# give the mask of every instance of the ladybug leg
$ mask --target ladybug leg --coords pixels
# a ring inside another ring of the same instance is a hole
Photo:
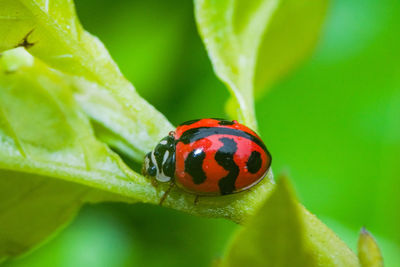
[[[194,199],[194,205],[197,205],[199,201],[200,196],[198,195],[196,195]]]
[[[152,179],[150,180],[153,187],[157,188],[158,187],[158,183],[156,179]]]
[[[164,193],[160,200],[159,204],[161,207],[163,203],[170,192],[175,185],[175,183],[173,182],[171,182],[170,185]]]

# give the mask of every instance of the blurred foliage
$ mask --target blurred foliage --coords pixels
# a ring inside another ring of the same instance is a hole
[[[259,99],[256,105],[260,130],[274,157],[274,171],[289,170],[302,203],[318,216],[355,250],[359,228],[364,225],[373,233],[380,245],[386,266],[397,266],[400,261],[400,231],[398,227],[400,220],[400,193],[400,166],[398,162],[400,147],[400,48],[400,6],[397,0],[385,0],[379,1],[333,0],[328,9],[328,18],[324,28],[324,35],[311,59],[293,74],[274,86],[269,94]],[[224,101],[228,98],[228,94],[212,72],[211,66],[196,30],[193,14],[193,7],[190,1],[170,1],[76,0],[77,10],[82,23],[88,31],[100,37],[127,78],[134,83],[140,94],[176,124],[189,119],[204,117],[224,117]],[[103,263],[109,266],[133,265],[184,266],[204,266],[222,254],[222,249],[236,226],[228,221],[203,219],[153,206],[116,204],[105,204],[97,206],[88,206],[80,214],[75,222],[53,240],[24,258],[8,263],[9,266],[42,266],[46,263],[62,266],[75,266],[87,263],[99,266]]]
[[[244,266],[260,267],[269,266],[304,266],[308,267],[319,266],[329,267],[330,266],[337,266],[356,267],[360,265],[355,254],[328,228],[324,225],[320,223],[316,217],[308,212],[302,205],[298,203],[286,177],[279,179],[278,184],[271,195],[254,216],[252,216],[248,224],[239,231],[238,231],[230,245],[221,266],[239,267]]]
[[[199,32],[206,47],[216,75],[226,84],[232,95],[227,104],[227,112],[230,117],[238,120],[253,129],[257,129],[257,125],[254,110],[254,94],[258,94],[275,82],[300,62],[306,58],[314,46],[319,36],[322,23],[324,21],[328,0],[307,0],[303,1],[291,0],[265,1],[229,1],[195,0],[195,15]]]
[[[355,1],[333,1],[329,13],[324,36],[319,47],[310,61],[295,74],[278,85],[273,92],[259,101],[257,110],[262,132],[275,155],[274,169],[279,170],[289,168],[302,203],[310,210],[320,216],[329,217],[356,232],[363,225],[373,232],[381,246],[387,267],[400,262],[400,233],[398,226],[400,222],[400,197],[398,193],[400,186],[400,165],[397,163],[400,151],[400,68],[398,63],[400,58],[400,37],[396,31],[400,25],[400,6],[398,1],[372,1],[365,1],[361,4]],[[391,249],[392,245],[382,246],[385,238],[398,245],[396,249]],[[352,243],[355,249],[356,234]],[[334,225],[327,224],[335,230]]]
[[[160,207],[141,204],[130,205],[126,204],[103,204],[99,206],[88,206],[68,228],[67,230],[63,231],[53,240],[24,258],[3,264],[7,266],[31,267],[52,266],[62,267],[81,266],[117,267],[124,266],[208,266],[212,260],[222,255],[223,249],[226,245],[227,238],[238,225],[226,220],[213,220],[196,217]]]

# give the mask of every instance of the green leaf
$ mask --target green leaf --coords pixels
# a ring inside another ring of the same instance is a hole
[[[95,123],[100,126],[95,129],[101,129],[99,136],[106,136],[113,146],[139,161],[143,158],[144,154],[151,150],[156,143],[172,129],[172,125],[157,111],[137,94],[133,86],[125,79],[101,42],[82,28],[76,16],[73,1],[69,0],[45,0],[0,0],[0,37],[0,52],[24,44],[31,54],[45,62],[52,67],[72,76],[70,80],[75,91],[75,96],[79,103]]]
[[[29,48],[29,52],[42,60],[51,67],[63,72],[63,80],[74,89],[74,97],[83,109],[93,120],[97,135],[127,154],[141,162],[143,154],[151,150],[157,142],[173,128],[167,120],[137,94],[131,84],[122,76],[117,67],[100,41],[83,30],[76,17],[73,2],[66,0],[57,1],[11,0],[0,0],[0,17],[3,21],[0,25],[0,36],[4,36],[0,41],[0,51],[24,43],[34,43]],[[244,221],[254,210],[261,201],[267,196],[271,189],[272,173],[269,173],[267,178],[253,190],[240,194],[218,198],[203,197],[198,205],[193,205],[194,196],[176,188],[171,192],[164,205],[195,214],[212,217],[225,217],[238,222]],[[146,202],[157,203],[169,185],[161,185],[156,188],[150,187],[150,191],[157,195],[140,198]],[[129,197],[136,194],[131,194],[129,188],[122,187],[115,192]],[[125,172],[131,172],[124,167]],[[147,178],[145,184],[149,186]]]
[[[116,192],[128,189],[133,179],[137,179],[135,187],[140,191],[140,177],[124,168],[118,157],[105,146],[94,138],[88,121],[76,105],[69,88],[60,74],[36,60],[21,47],[2,53],[0,60],[0,209],[0,259],[19,254],[34,246],[70,219],[84,201],[95,200],[88,197],[96,191],[82,185]],[[51,179],[53,177],[75,182],[79,184],[69,183],[61,180]],[[104,191],[101,200],[110,197]],[[140,199],[139,193],[136,199]]]
[[[70,88],[72,77],[49,67],[38,59],[34,58],[21,47],[0,53],[0,259],[17,255],[26,251],[45,239],[57,229],[71,219],[81,205],[86,202],[110,201],[141,202],[158,204],[169,185],[160,185],[155,188],[148,179],[132,171],[105,145],[96,139],[88,120],[77,104]],[[171,191],[164,203],[165,206],[197,215],[212,217],[222,217],[241,222],[250,216],[271,190],[272,173],[256,187],[244,193],[223,197],[202,197],[195,206],[194,202],[195,196],[176,188]]]
[[[137,201],[158,201],[155,192],[146,179],[125,167],[119,158],[103,144],[95,139],[90,124],[75,102],[70,89],[60,73],[51,69],[31,56],[22,47],[2,53],[0,60],[0,232],[0,259],[20,254],[45,239],[57,229],[71,219],[78,209],[85,201],[114,200]]]
[[[223,260],[220,266],[273,266],[277,267],[282,266],[358,266],[357,257],[337,236],[313,215],[297,202],[289,185],[285,178],[281,178],[277,186],[274,191],[264,204],[244,227],[238,231],[231,243]]]
[[[358,256],[360,261],[361,267],[382,267],[384,266],[383,262],[383,258],[381,254],[380,250],[373,236],[364,228],[360,231],[360,236],[358,242]]]
[[[265,0],[247,1],[225,0],[195,0],[195,12],[198,27],[218,77],[228,86],[234,98],[229,100],[227,107],[231,116],[236,117],[252,128],[256,128],[253,99],[253,91],[261,91],[268,87],[304,59],[315,45],[327,7],[327,0],[307,0],[303,1],[291,0]]]
[[[137,95],[131,84],[124,79],[117,67],[100,41],[83,30],[76,17],[72,1],[63,0],[59,1],[9,0],[0,0],[0,17],[3,21],[0,25],[0,51],[24,43],[33,43],[33,46],[28,45],[30,53],[39,58],[51,67],[63,72],[64,82],[74,89],[74,97],[83,109],[93,120],[97,136],[123,152],[138,160],[142,161],[143,154],[151,150],[157,142],[169,132],[172,128],[168,121],[152,107]],[[198,205],[193,205],[194,196],[177,189],[172,190],[164,205],[169,206],[195,214],[214,217],[226,217],[238,222],[245,220],[270,191],[271,187],[272,173],[258,186],[254,190],[233,196],[217,198],[203,197]],[[159,185],[155,191],[157,195],[152,198],[143,198],[143,201],[157,203],[166,189],[168,185]]]

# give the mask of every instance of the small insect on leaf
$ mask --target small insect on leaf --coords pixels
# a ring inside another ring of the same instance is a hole
[[[360,236],[358,242],[358,256],[360,261],[361,267],[383,267],[383,258],[381,254],[381,252],[376,241],[372,235],[364,228],[362,228],[360,234]]]

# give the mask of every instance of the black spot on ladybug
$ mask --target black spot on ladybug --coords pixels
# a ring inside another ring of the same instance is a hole
[[[159,170],[163,169],[162,168],[164,156],[165,152],[166,154],[167,148],[165,145],[159,144],[155,147],[154,151],[154,155],[158,169]]]
[[[160,173],[162,170],[163,174],[172,178],[174,176],[175,168],[175,141],[173,137],[169,136],[168,136],[164,138],[163,138],[155,148],[153,153],[154,153],[155,160],[159,171]]]
[[[172,153],[167,159],[164,163],[163,166],[163,173],[167,176],[173,178],[175,174],[175,153]]]
[[[151,176],[155,176],[157,172],[157,171],[156,167],[151,159],[151,152],[147,153],[146,157],[149,163],[149,165],[146,171],[147,174]]]
[[[224,137],[219,139],[224,145],[217,151],[215,155],[215,159],[218,163],[221,166],[229,172],[225,177],[221,178],[218,182],[221,194],[229,194],[235,191],[235,182],[239,174],[239,168],[234,161],[234,156],[237,150],[237,145],[234,139]]]
[[[249,172],[254,174],[256,173],[260,170],[262,163],[261,154],[257,151],[253,151],[250,156],[247,162],[247,168]]]
[[[190,120],[182,123],[178,126],[186,125],[190,125],[195,123],[201,120],[202,119],[196,119],[194,120]]]
[[[192,176],[193,181],[195,184],[199,184],[203,183],[206,179],[207,178],[205,173],[203,169],[203,162],[205,158],[206,155],[204,151],[200,149],[197,149],[190,152],[185,161],[185,172],[186,172]]]
[[[226,125],[234,125],[235,123],[236,122],[225,120],[220,120],[218,124],[221,125],[225,126]]]
[[[229,128],[221,127],[196,127],[198,128],[193,128],[183,132],[181,136],[177,142],[182,142],[185,144],[189,144],[196,141],[209,136],[219,134],[237,136],[242,137],[248,139],[252,141],[262,148],[268,154],[267,148],[261,140],[255,136],[251,134],[241,130]]]

